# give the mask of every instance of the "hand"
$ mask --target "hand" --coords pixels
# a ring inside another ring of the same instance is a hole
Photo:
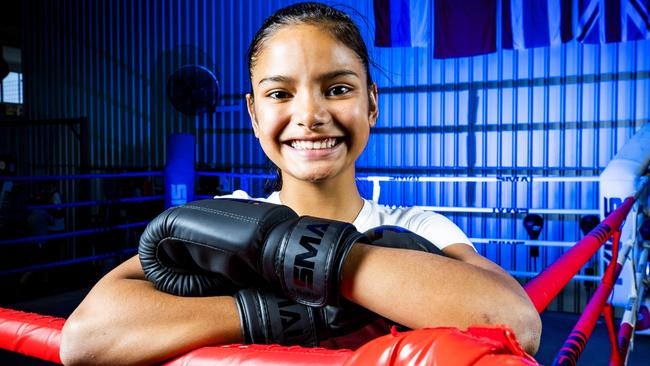
[[[287,207],[255,201],[220,199],[198,201],[168,209],[149,223],[140,239],[139,256],[146,278],[155,284],[156,288],[167,293],[184,296],[201,296],[231,294],[240,289],[263,283],[262,279],[257,273],[259,250],[266,232],[272,227],[290,219],[297,219],[297,214]]]
[[[179,295],[201,296],[223,293],[223,289],[257,287],[265,282],[280,290],[291,299],[305,305],[318,306],[341,303],[338,291],[342,265],[352,245],[359,241],[368,242],[367,238],[348,223],[311,217],[299,217],[289,207],[251,200],[224,199],[198,201],[168,209],[150,223],[141,238],[139,252],[145,275],[161,290]]]
[[[235,296],[240,316],[245,343],[295,345],[312,347],[319,346],[322,341],[331,338],[349,334],[363,327],[377,319],[377,315],[357,305],[349,304],[344,308],[338,308],[333,306],[317,307],[312,307],[297,303],[273,292],[253,289],[246,289],[238,292]]]

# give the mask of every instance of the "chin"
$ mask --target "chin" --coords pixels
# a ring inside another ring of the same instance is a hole
[[[311,183],[316,183],[321,182],[328,179],[329,178],[333,177],[335,174],[331,171],[320,171],[316,172],[306,172],[302,174],[293,175],[296,177],[300,180],[307,181]]]
[[[328,179],[330,177],[327,175],[310,175],[305,177],[302,179],[311,183],[316,183],[324,181]]]

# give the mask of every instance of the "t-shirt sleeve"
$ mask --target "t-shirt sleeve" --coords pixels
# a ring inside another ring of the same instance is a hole
[[[462,243],[470,246],[476,250],[472,243],[464,232],[458,226],[445,216],[434,212],[422,211],[421,213],[413,217],[409,226],[412,226],[410,230],[430,241],[439,248],[442,249],[452,244]]]
[[[214,196],[213,198],[215,199],[226,198],[247,199],[252,199],[248,194],[248,193],[242,190],[235,190],[230,194],[218,196]]]

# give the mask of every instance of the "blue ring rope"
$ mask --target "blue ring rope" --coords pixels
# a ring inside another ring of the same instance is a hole
[[[241,178],[264,179],[273,179],[277,176],[270,174],[259,174],[239,173],[217,172],[198,171],[194,173],[198,176],[213,176],[222,177]]]
[[[132,203],[149,201],[160,200],[164,199],[164,195],[156,195],[152,196],[131,197],[107,200],[85,201],[72,202],[59,204],[37,205],[33,205],[27,206],[27,209],[53,209],[73,207],[91,206],[100,205],[106,205],[126,203]]]
[[[140,222],[130,223],[107,227],[102,227],[61,233],[27,237],[5,240],[0,240],[0,246],[23,243],[45,241],[62,238],[77,236],[81,236],[107,232],[109,231],[146,226],[149,221],[144,221]]]
[[[2,276],[20,273],[40,270],[50,268],[73,264],[91,261],[100,260],[106,259],[122,255],[129,255],[133,254],[137,252],[137,248],[128,248],[119,251],[92,256],[87,257],[83,257],[48,263],[29,266],[25,267],[6,270],[0,272],[0,276]]]
[[[17,181],[37,181],[60,180],[68,180],[110,178],[144,177],[163,177],[163,172],[126,172],[124,173],[112,173],[90,174],[63,175],[41,176],[18,176],[2,177],[0,180]]]

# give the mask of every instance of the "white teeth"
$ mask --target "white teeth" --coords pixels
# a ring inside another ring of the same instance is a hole
[[[323,140],[318,141],[294,140],[291,142],[291,146],[295,149],[300,150],[309,150],[324,149],[333,147],[336,143],[336,138],[328,138]]]

